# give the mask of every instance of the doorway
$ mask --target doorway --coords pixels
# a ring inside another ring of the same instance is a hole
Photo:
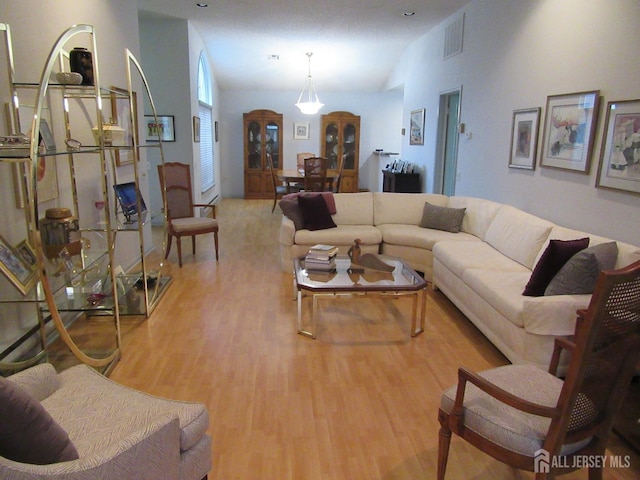
[[[436,167],[436,181],[435,190],[439,193],[450,196],[454,195],[457,177],[457,159],[459,132],[460,102],[461,94],[461,87],[457,89],[441,94],[439,107],[438,132],[437,160]]]

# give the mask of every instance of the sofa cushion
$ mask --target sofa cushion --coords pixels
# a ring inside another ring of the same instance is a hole
[[[532,270],[535,260],[553,225],[552,223],[508,205],[502,205],[488,229],[485,236],[485,241],[502,253]]]
[[[40,402],[15,383],[0,377],[0,443],[0,455],[6,458],[23,463],[43,465],[74,460],[79,458],[78,452],[64,429],[53,419]]]
[[[358,193],[350,193],[334,194],[333,196],[336,207],[336,213],[332,218],[337,225],[373,225],[373,193],[369,192],[360,192]]]
[[[408,246],[432,250],[435,245],[443,241],[465,241],[480,242],[480,240],[473,236],[465,233],[452,233],[441,230],[423,228],[415,225],[384,224],[376,226],[382,233],[382,241],[387,244]]]
[[[575,254],[588,247],[589,243],[589,237],[572,240],[560,240],[552,239],[537,263],[523,292],[524,296],[541,296],[545,294],[545,290],[553,278],[569,259]]]
[[[618,249],[615,241],[597,245],[583,250],[572,256],[558,272],[550,282],[543,294],[548,295],[583,294],[593,293],[594,289],[599,273],[603,270],[613,269],[615,265],[618,254]]]
[[[425,202],[420,227],[445,231],[453,233],[458,233],[460,231],[466,208],[454,208],[437,206],[433,205],[428,202]]]
[[[454,196],[449,198],[447,206],[454,208],[466,208],[466,212],[463,219],[461,230],[463,232],[469,233],[481,239],[484,239],[486,232],[498,211],[501,206],[499,203],[484,199],[479,198]]]
[[[387,224],[396,224],[419,225],[421,221],[425,202],[439,206],[447,206],[448,196],[438,194],[377,192],[373,193],[374,207],[374,225]]]
[[[279,206],[285,216],[289,218],[294,224],[296,230],[304,229],[304,218],[302,210],[297,201],[298,200],[286,200],[284,199],[279,202]]]
[[[448,241],[440,241],[433,248],[433,253],[435,257],[458,277],[461,278],[465,269],[470,268],[488,270],[497,270],[519,272],[529,275],[530,271],[527,268],[502,254],[485,242],[480,241],[477,237],[462,233],[456,235],[466,235],[476,240],[472,242]]]
[[[298,203],[302,211],[304,219],[304,228],[310,230],[320,230],[324,229],[335,228],[336,225],[331,217],[326,201],[322,196],[318,195],[314,196],[298,196]]]
[[[364,245],[379,245],[382,241],[382,233],[375,227],[371,225],[339,225],[335,228],[312,231],[304,229],[300,230],[295,233],[295,245],[306,245],[311,246],[318,243],[329,244],[340,246],[353,245],[355,239],[360,238]]]
[[[529,271],[504,271],[469,268],[465,270],[462,279],[467,286],[492,307],[516,326],[522,328],[527,332],[542,335],[564,336],[573,334],[575,330],[576,310],[588,307],[590,295],[543,296],[539,297],[525,297],[521,293],[529,277]],[[501,332],[494,332],[500,336]]]

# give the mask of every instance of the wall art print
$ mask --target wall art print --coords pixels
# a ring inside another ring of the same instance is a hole
[[[528,109],[514,110],[513,117],[511,137],[511,145],[509,161],[509,168],[515,168],[533,170],[535,169],[538,131],[539,127],[540,108],[532,108]]]
[[[540,163],[541,166],[579,172],[588,174],[597,120],[599,101],[599,90],[595,91],[549,96],[547,98],[543,146]]]
[[[596,187],[623,191],[640,195],[640,99],[635,100],[608,102],[607,107],[604,135],[596,183]]]

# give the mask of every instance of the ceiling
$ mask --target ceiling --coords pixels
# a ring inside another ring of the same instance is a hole
[[[470,0],[253,0],[199,0],[209,6],[205,8],[198,7],[195,0],[137,0],[142,17],[172,17],[189,20],[205,41],[213,63],[212,68],[221,89],[286,91],[302,89],[308,72],[307,52],[311,52],[311,74],[320,98],[323,92],[376,92],[386,90],[389,77],[405,48],[411,43],[467,4]],[[414,12],[413,16],[405,16],[404,12]]]

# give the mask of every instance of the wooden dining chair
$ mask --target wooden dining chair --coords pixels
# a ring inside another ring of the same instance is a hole
[[[304,191],[320,192],[325,191],[326,187],[328,162],[327,158],[321,157],[313,157],[304,159]]]
[[[444,479],[452,432],[496,459],[513,467],[534,472],[537,480],[552,478],[581,468],[585,463],[577,461],[586,456],[603,456],[614,419],[622,403],[634,372],[640,349],[640,261],[622,269],[601,272],[588,308],[579,311],[575,335],[572,339],[557,339],[548,372],[532,365],[510,365],[475,374],[464,368],[458,370],[458,384],[443,393],[438,416],[440,424],[437,479]],[[564,351],[571,356],[565,380],[555,377],[560,355]],[[602,479],[602,464],[590,463],[589,479]]]
[[[275,208],[278,198],[282,198],[286,194],[298,192],[302,189],[302,186],[296,184],[291,186],[288,182],[285,186],[278,178],[275,169],[274,169],[272,156],[269,152],[266,155],[267,162],[270,172],[272,183],[274,198],[273,200],[272,213],[274,212]]]
[[[303,170],[304,168],[304,160],[307,158],[317,157],[314,153],[306,152],[302,152],[297,154],[297,169],[299,170]]]
[[[189,165],[177,162],[169,162],[157,166],[162,194],[167,210],[168,234],[165,258],[167,258],[171,249],[172,239],[175,235],[177,242],[179,266],[182,267],[181,237],[186,236],[192,237],[192,254],[196,254],[196,235],[214,233],[214,238],[216,262],[218,258],[218,235],[219,227],[216,218],[215,205],[209,204],[193,204],[193,197]],[[199,217],[195,215],[195,208],[212,208],[212,218],[206,217]]]

